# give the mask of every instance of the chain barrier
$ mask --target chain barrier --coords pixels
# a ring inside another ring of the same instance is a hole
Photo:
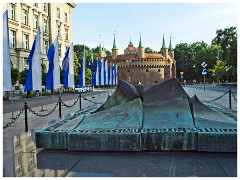
[[[14,118],[13,117],[12,121],[5,125],[3,128],[4,129],[11,126],[21,115],[24,111],[25,110],[26,112],[28,108],[30,110],[28,111],[35,115],[39,117],[45,117],[53,113],[56,109],[56,108],[62,104],[66,107],[69,108],[73,107],[78,101],[81,97],[85,100],[90,102],[94,104],[102,104],[102,103],[91,101],[93,100],[87,99],[87,98],[83,96],[79,96],[76,100],[72,105],[68,105],[62,101],[63,100],[59,98],[59,99],[51,111],[46,114],[40,114],[35,111],[31,108],[26,105],[28,104],[25,104],[24,108],[21,109],[19,114]],[[25,115],[25,121],[27,121],[27,115]]]
[[[212,100],[206,101],[203,102],[209,102],[207,103],[213,102],[220,99],[225,96],[225,95],[229,93],[229,91],[226,92],[222,95]]]
[[[20,111],[20,112],[16,117],[12,119],[12,121],[5,125],[3,128],[4,129],[11,126],[14,122],[15,124],[15,122],[21,115],[24,111],[24,109],[23,107]]]
[[[237,99],[235,95],[232,93],[232,95],[234,99],[236,102],[237,104]]]
[[[54,107],[49,113],[45,114],[40,114],[34,111],[32,108],[28,107],[29,111],[35,115],[41,117],[45,117],[51,114],[52,114],[59,104],[59,99],[58,101]]]
[[[61,100],[61,102],[63,105],[64,106],[68,108],[70,108],[74,106],[78,101],[79,99],[79,95],[75,102],[71,105],[68,105]]]
[[[85,98],[87,97],[81,96],[83,99],[84,100],[88,101],[94,104],[103,104],[101,103],[92,101],[92,100]]]

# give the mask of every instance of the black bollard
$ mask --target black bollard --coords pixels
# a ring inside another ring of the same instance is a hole
[[[61,97],[59,95],[59,118],[61,118]]]
[[[231,88],[229,88],[229,107],[231,110],[231,97],[232,91],[231,93]]]
[[[79,107],[81,111],[81,92],[79,95]]]
[[[24,105],[25,113],[25,132],[28,132],[28,121],[27,112],[28,108],[26,100]]]

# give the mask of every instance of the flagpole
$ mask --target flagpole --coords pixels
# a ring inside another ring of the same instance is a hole
[[[12,118],[9,119],[14,119],[13,105],[13,102],[12,91],[10,91],[11,103],[12,114]]]
[[[38,112],[41,112],[48,111],[43,109],[43,104],[41,106],[41,110]],[[43,99],[42,92],[41,90],[41,97],[42,103],[43,103]]]

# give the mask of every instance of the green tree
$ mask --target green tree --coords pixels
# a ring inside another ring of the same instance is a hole
[[[25,85],[26,78],[28,71],[29,70],[25,69],[21,72],[20,73],[20,79],[19,83],[23,85]]]
[[[221,60],[217,60],[215,66],[214,64],[214,68],[216,71],[216,77],[219,79],[227,79],[227,75],[228,71],[229,70],[232,68],[228,65],[227,64],[227,63]]]
[[[89,68],[87,68],[86,71],[86,85],[91,85],[91,81],[92,77],[91,69]]]
[[[203,77],[201,73],[202,69],[201,65],[204,61],[207,65],[207,69],[212,69],[214,66],[218,57],[218,52],[220,48],[220,46],[216,45],[212,45],[210,46],[206,43],[202,41],[203,42],[195,42],[191,44],[183,43],[177,44],[175,48],[175,58],[177,62],[177,77],[181,76],[180,75],[181,70],[182,71],[184,72],[184,79],[191,80],[195,79],[198,81],[202,81]],[[208,74],[205,76],[210,77],[212,75]]]
[[[81,65],[79,62],[78,58],[75,52],[74,55],[74,77],[75,85],[78,85],[79,83],[79,76]]]
[[[46,86],[46,79],[47,73],[42,73],[42,85],[45,86]]]
[[[15,85],[18,80],[19,82],[20,77],[20,73],[18,69],[16,68],[11,68],[11,73],[12,85]]]
[[[155,51],[149,47],[147,47],[144,49],[145,53],[154,53]]]
[[[229,27],[231,28],[219,29],[216,32],[216,37],[212,40],[212,44],[215,45],[217,45],[221,47],[221,51],[219,51],[219,59],[221,59],[227,63],[228,65],[237,66],[237,31],[236,27]]]

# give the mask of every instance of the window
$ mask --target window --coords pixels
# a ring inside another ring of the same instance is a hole
[[[38,7],[38,3],[34,3],[34,6]]]
[[[148,68],[147,70],[146,68],[146,72],[149,72]]]
[[[154,82],[157,83],[157,81]]]
[[[59,56],[61,56],[61,44],[57,45],[59,46]]]
[[[44,19],[44,32],[47,33],[47,21],[48,20]]]
[[[67,13],[65,13],[65,22],[67,22]]]
[[[20,135],[16,135],[15,137],[14,135],[14,146],[16,149],[16,147],[20,146]]]
[[[61,35],[60,27],[62,26],[58,25],[57,26],[57,30],[58,36],[62,36]]]
[[[60,10],[61,9],[57,8],[57,18],[60,18]]]
[[[160,72],[160,69],[158,69],[158,72]]]
[[[49,42],[48,41],[44,41],[44,47],[46,55],[48,52],[49,46]]]
[[[11,30],[10,31],[10,47],[15,48],[16,44],[15,46],[16,42],[16,32]]]
[[[34,15],[34,28],[37,29],[38,27],[38,16],[36,15]]]
[[[25,9],[23,9],[23,22],[22,23],[26,25],[28,25],[28,11]]]
[[[16,156],[15,159],[15,168],[16,172],[21,172],[22,170],[21,156],[19,155],[20,156]]]
[[[65,39],[68,40],[68,29],[65,29]]]
[[[28,156],[29,164],[33,164],[34,162],[34,154],[32,153],[28,153]]]
[[[130,70],[127,70],[128,73],[130,73]]]
[[[11,3],[9,5],[9,18],[13,20],[15,20],[15,4]]]
[[[24,41],[23,39],[24,43],[24,47],[22,48],[27,49],[28,49],[28,35],[24,34],[23,37]]]
[[[43,3],[43,9],[46,13],[47,11],[47,3]]]
[[[40,172],[41,177],[44,177],[45,175],[45,170],[43,169],[41,169]]]

